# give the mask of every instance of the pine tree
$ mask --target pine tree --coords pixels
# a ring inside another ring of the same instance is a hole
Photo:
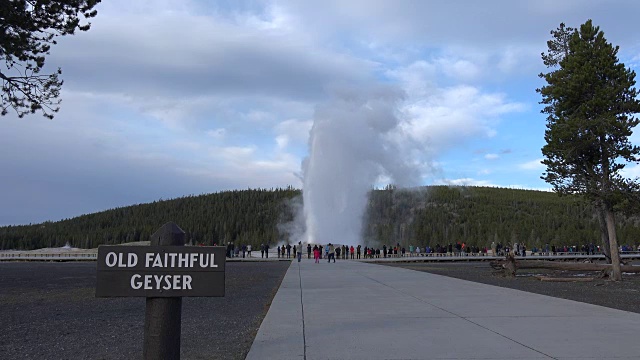
[[[6,115],[9,108],[13,108],[18,116],[22,117],[26,114],[41,111],[44,116],[51,119],[58,109],[60,91],[63,81],[58,77],[62,72],[60,68],[52,74],[40,74],[51,46],[56,44],[56,37],[74,34],[76,30],[88,31],[91,23],[81,24],[81,18],[88,19],[96,16],[97,12],[93,9],[101,0],[1,0],[0,5],[0,63],[4,63],[4,67],[0,64],[0,78],[2,82],[2,105],[0,115]]]
[[[635,73],[619,62],[617,55],[619,47],[614,47],[605,39],[604,33],[589,20],[573,33],[568,44],[568,50],[559,62],[559,69],[542,75],[548,85],[536,90],[542,95],[543,113],[547,114],[546,144],[542,149],[546,171],[541,178],[553,186],[558,194],[582,194],[604,213],[609,239],[613,269],[612,280],[621,280],[620,265],[615,226],[614,208],[621,200],[621,194],[628,193],[634,184],[619,174],[627,162],[637,162],[640,158],[640,147],[632,145],[628,139],[639,120],[632,116],[640,111],[640,103],[635,85]],[[543,61],[548,62],[543,55]]]

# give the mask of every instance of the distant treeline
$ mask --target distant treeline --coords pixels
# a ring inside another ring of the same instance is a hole
[[[457,187],[433,186],[422,188],[418,191],[390,190],[374,191],[370,199],[365,223],[364,238],[370,241],[381,241],[388,244],[431,246],[460,242],[481,247],[488,246],[494,241],[501,244],[525,243],[529,249],[535,246],[539,248],[545,244],[561,246],[565,245],[600,244],[600,226],[592,206],[579,198],[570,196],[560,197],[554,193],[538,191],[482,187]],[[618,243],[631,245],[640,243],[640,217],[617,215]]]
[[[591,206],[575,197],[559,197],[555,194],[536,191],[478,187],[460,187],[430,186],[412,190],[401,190],[390,187],[384,190],[373,190],[366,210],[363,228],[363,245],[392,244],[431,246],[460,242],[478,246],[487,246],[493,241],[501,243],[525,242],[528,247],[549,245],[577,245],[600,242],[599,225]],[[0,227],[0,249],[29,249],[64,246],[67,242],[75,247],[93,248],[99,245],[148,240],[151,234],[166,222],[173,221],[187,233],[187,241],[196,244],[222,244],[230,242],[258,246],[262,243],[276,244],[288,240],[283,225],[293,221],[295,204],[300,203],[301,191],[290,187],[286,189],[264,189],[228,191],[205,195],[185,197],[119,208],[60,221],[31,225]],[[619,243],[631,245],[640,243],[640,218],[619,216],[617,218]]]

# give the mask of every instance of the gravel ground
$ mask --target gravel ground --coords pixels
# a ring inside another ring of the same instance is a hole
[[[0,358],[13,359],[125,359],[142,358],[145,304],[145,298],[95,298],[96,262],[71,262],[63,263],[5,262],[0,264],[0,322],[2,326],[0,333]],[[264,262],[234,263],[226,264],[226,296],[218,298],[183,298],[181,352],[182,359],[245,359],[253,340],[290,263],[286,262]]]
[[[540,294],[608,307],[632,312],[640,313],[640,274],[623,274],[623,281],[615,282],[598,279],[591,282],[545,282],[538,280],[535,276],[542,275],[560,277],[583,276],[591,277],[597,274],[586,272],[562,272],[536,269],[532,270],[524,269],[518,270],[516,278],[506,278],[501,276],[493,275],[494,270],[490,266],[488,262],[466,262],[464,263],[383,263],[389,266],[397,266],[413,270],[421,271],[497,286],[509,288]],[[637,261],[634,265],[640,265]]]

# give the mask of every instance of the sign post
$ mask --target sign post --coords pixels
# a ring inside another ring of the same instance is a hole
[[[146,304],[143,353],[144,359],[179,359],[180,354],[182,296],[208,296],[219,297],[224,296],[225,284],[225,247],[184,247],[185,233],[174,222],[169,222],[156,231],[151,237],[151,246],[99,246],[98,254],[96,297],[146,297]]]

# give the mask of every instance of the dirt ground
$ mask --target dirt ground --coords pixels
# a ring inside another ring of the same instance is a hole
[[[95,298],[96,262],[1,262],[0,270],[0,359],[142,359],[145,307],[145,298]],[[227,263],[226,274],[226,296],[218,298],[182,298],[182,316],[181,359],[244,359],[288,267],[290,262],[254,262],[250,263]]]

